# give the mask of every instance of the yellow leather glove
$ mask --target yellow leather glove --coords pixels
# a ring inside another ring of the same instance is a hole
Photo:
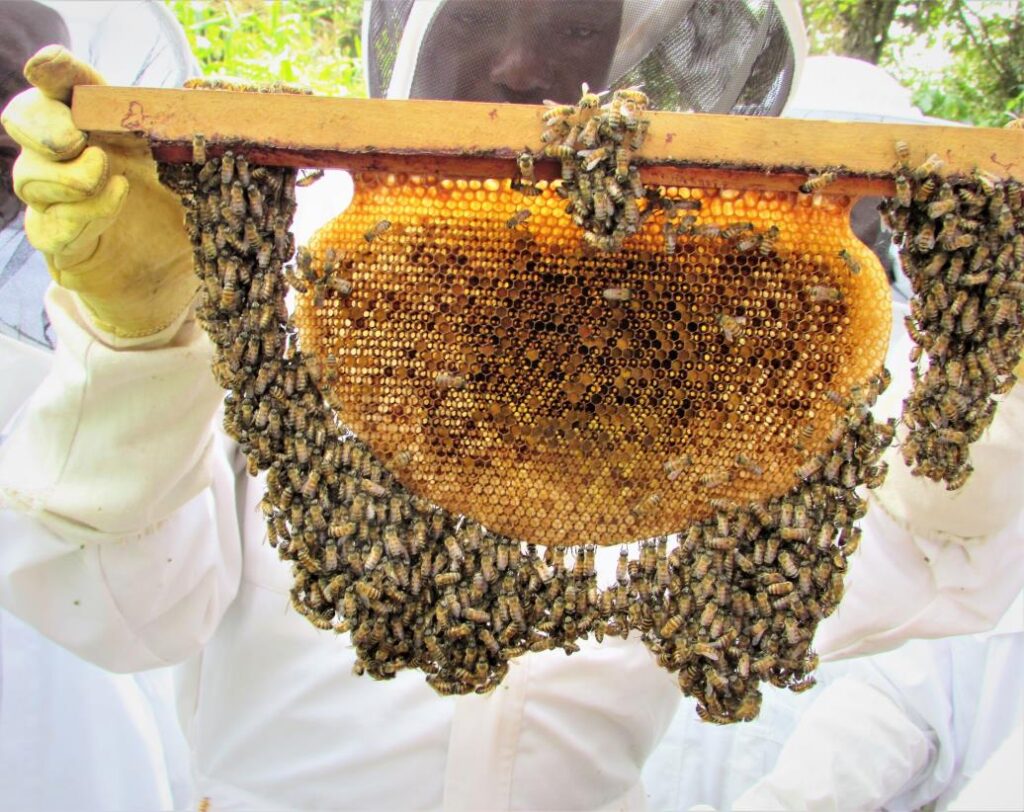
[[[92,139],[74,126],[68,104],[75,84],[104,84],[100,75],[61,46],[47,46],[30,58],[23,72],[33,87],[13,98],[0,115],[4,128],[23,148],[12,173],[16,195],[28,205],[24,226],[30,243],[43,253],[56,283],[77,293],[98,329],[123,339],[153,335],[170,325],[190,304],[199,284],[192,270],[192,251],[184,230],[184,212],[176,195],[160,185],[148,145],[135,139]]]

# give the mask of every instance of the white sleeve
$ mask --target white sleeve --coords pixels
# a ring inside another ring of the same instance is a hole
[[[863,537],[859,551],[851,558],[844,599],[834,614],[820,624],[814,643],[823,661],[889,650],[910,639],[977,633],[994,627],[1024,585],[1024,502],[1021,497],[1024,474],[1024,385],[1017,385],[999,406],[991,426],[970,449],[974,472],[961,490],[947,491],[944,484],[912,476],[896,447],[887,452],[889,471],[885,484],[869,494],[869,511],[862,523]],[[909,386],[902,373],[910,347],[899,307],[893,317],[896,327],[889,357],[896,381],[879,403],[879,411],[895,413]]]
[[[773,769],[740,797],[733,809],[919,809],[936,801],[942,809],[972,775],[978,772],[1018,722],[1024,701],[1017,677],[1024,662],[1024,634],[1021,630],[1021,603],[1019,599],[992,633],[910,642],[895,651],[844,663],[847,674],[827,687],[804,714]]]
[[[773,770],[735,801],[732,810],[811,810],[818,812],[879,809],[929,764],[936,750],[935,742],[886,693],[854,677],[843,677],[827,687],[804,715],[799,725],[785,745]]]
[[[45,4],[59,13],[67,25],[71,36],[71,50],[80,58],[96,68],[109,84],[122,86],[179,87],[186,79],[199,75],[199,67],[191,52],[184,32],[169,8],[155,0],[93,0],[89,3],[78,0],[45,0]]]
[[[52,369],[25,406],[0,450],[0,600],[4,607],[78,655],[112,670],[137,670],[169,664],[189,656],[209,638],[238,589],[241,553],[232,458],[212,429],[221,394],[208,372],[210,344],[191,316],[151,339],[108,346],[90,329],[72,294],[53,286],[46,301],[59,342]]]

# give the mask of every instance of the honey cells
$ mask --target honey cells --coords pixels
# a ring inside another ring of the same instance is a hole
[[[668,533],[713,514],[714,499],[746,504],[782,494],[798,483],[797,469],[821,449],[851,390],[881,368],[891,327],[887,281],[872,253],[854,239],[848,228],[849,199],[791,193],[681,188],[662,189],[659,209],[614,253],[587,250],[554,188],[524,199],[507,182],[361,175],[349,210],[322,229],[310,246],[317,274],[333,256],[332,275],[344,278],[346,291],[306,292],[295,315],[304,351],[334,371],[325,391],[340,418],[409,489],[455,513],[472,516],[493,531],[539,544],[618,543]],[[665,225],[674,201],[696,204],[672,254],[665,251]],[[838,253],[846,246],[865,270],[854,275]],[[772,250],[764,250],[756,235],[777,230]],[[364,236],[385,219],[393,225],[369,242]],[[512,229],[505,224],[521,209],[530,216]]]

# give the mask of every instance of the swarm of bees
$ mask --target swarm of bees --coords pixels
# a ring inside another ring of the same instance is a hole
[[[645,193],[637,168],[631,162],[632,153],[642,147],[650,122],[644,115],[648,105],[647,95],[637,89],[616,90],[610,102],[602,106],[598,94],[592,94],[584,84],[582,97],[576,105],[545,102],[548,108],[542,118],[546,128],[541,135],[543,156],[558,159],[561,164],[561,182],[557,193],[567,200],[566,211],[582,232],[586,244],[593,249],[609,252],[618,250],[625,239],[637,232],[644,218],[638,203]],[[537,193],[533,177],[533,155],[523,152],[518,162],[520,172],[519,189],[529,195]]]
[[[897,143],[896,194],[884,203],[883,214],[900,248],[901,261],[915,291],[906,325],[916,345],[912,354],[914,385],[902,411],[909,432],[900,449],[913,474],[944,482],[950,491],[962,487],[972,472],[969,447],[992,422],[998,402],[995,397],[1006,394],[1016,381],[1013,371],[1024,345],[1024,193],[1020,182],[997,180],[978,170],[969,177],[942,177],[942,161],[935,154],[915,169],[908,166],[908,146]]]
[[[398,482],[412,459],[404,450],[380,460],[343,424],[325,400],[344,369],[332,352],[313,355],[301,343],[285,298],[290,287],[312,300],[355,295],[358,280],[351,260],[339,253],[315,263],[307,250],[296,250],[289,228],[295,208],[296,170],[250,165],[246,157],[229,152],[210,158],[205,140],[197,140],[192,164],[160,166],[161,179],[181,196],[203,294],[198,314],[216,349],[213,373],[226,390],[224,426],[246,455],[250,474],[266,473],[266,493],[261,503],[270,543],[293,568],[292,606],[318,628],[349,634],[357,653],[356,672],[387,680],[404,668],[420,668],[439,695],[487,693],[501,681],[515,656],[554,649],[574,654],[582,640],[638,634],[665,669],[677,674],[681,689],[698,700],[698,712],[707,722],[726,723],[753,719],[759,710],[761,682],[805,691],[817,661],[810,644],[817,623],[834,610],[843,593],[843,577],[860,536],[855,524],[867,508],[856,488],[879,485],[886,472],[879,456],[893,437],[894,425],[875,423],[868,409],[888,381],[884,371],[845,395],[830,393],[839,414],[825,439],[810,430],[796,440],[815,449],[797,471],[798,483],[781,496],[757,503],[712,495],[712,515],[676,533],[641,542],[635,557],[623,546],[613,585],[598,584],[594,542],[540,548],[492,531],[468,516],[453,515]],[[738,452],[728,470],[709,471],[688,454],[676,453],[658,474],[667,484],[693,477],[711,495],[736,478],[766,476],[764,462]],[[726,347],[735,347],[759,326],[743,315],[732,315],[714,324]],[[472,384],[459,369],[437,371],[434,385],[448,393],[462,393]],[[598,289],[605,306],[628,305],[641,291],[621,286]],[[382,220],[358,239],[374,246],[393,238],[389,221]],[[754,229],[733,223],[711,237],[733,241],[749,239]],[[834,287],[818,286],[809,299],[831,307],[842,298]],[[638,516],[660,509],[661,494],[649,493],[633,507]],[[592,224],[616,241],[618,202],[611,216]],[[574,115],[603,121],[586,95]],[[598,170],[607,157],[591,154],[577,176]],[[622,133],[633,133],[623,111]]]

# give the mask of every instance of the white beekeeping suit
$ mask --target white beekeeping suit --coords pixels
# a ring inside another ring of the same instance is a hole
[[[10,613],[0,610],[0,808],[24,810],[76,809],[80,810],[157,809],[185,803],[187,790],[187,751],[173,715],[173,687],[169,670],[118,676],[83,660]],[[84,59],[99,64],[111,83],[174,87],[198,71],[179,25],[161,3],[43,2],[61,17],[72,49]],[[0,426],[6,425],[52,369],[51,334],[43,307],[43,294],[50,280],[43,258],[27,241],[19,213],[0,232]],[[16,10],[0,8],[0,22],[14,35],[7,13]],[[33,21],[32,13],[22,4],[23,19]],[[0,429],[0,446],[6,436]]]
[[[67,647],[111,669],[130,670],[178,663],[178,713],[191,747],[197,797],[210,797],[214,808],[305,809],[343,808],[554,809],[643,808],[640,770],[678,705],[678,688],[635,639],[584,645],[571,659],[552,651],[516,660],[501,686],[489,695],[440,700],[417,673],[401,672],[395,680],[380,684],[351,674],[355,654],[346,639],[320,633],[288,608],[291,575],[267,543],[258,505],[264,484],[245,477],[242,461],[213,419],[221,396],[208,373],[209,346],[188,310],[156,331],[129,337],[98,329],[85,296],[53,287],[47,299],[59,345],[55,368],[23,413],[0,457],[0,535],[0,594],[5,605]],[[708,110],[778,113],[796,74],[803,47],[793,3],[626,2],[613,30],[595,31],[593,4],[581,4],[577,23],[551,31],[580,39],[611,38],[614,47],[599,76],[572,75],[565,49],[554,53],[575,97],[582,79],[596,87],[637,84],[639,72],[657,101]],[[394,82],[406,27],[418,44],[414,59],[403,57],[410,95],[538,101],[557,87],[544,60],[526,48],[548,10],[571,11],[577,4],[464,2],[371,4],[365,26],[371,91],[379,95]],[[617,551],[604,551],[597,562],[608,584]],[[665,69],[652,73],[648,58]],[[478,56],[472,41],[487,45]]]

